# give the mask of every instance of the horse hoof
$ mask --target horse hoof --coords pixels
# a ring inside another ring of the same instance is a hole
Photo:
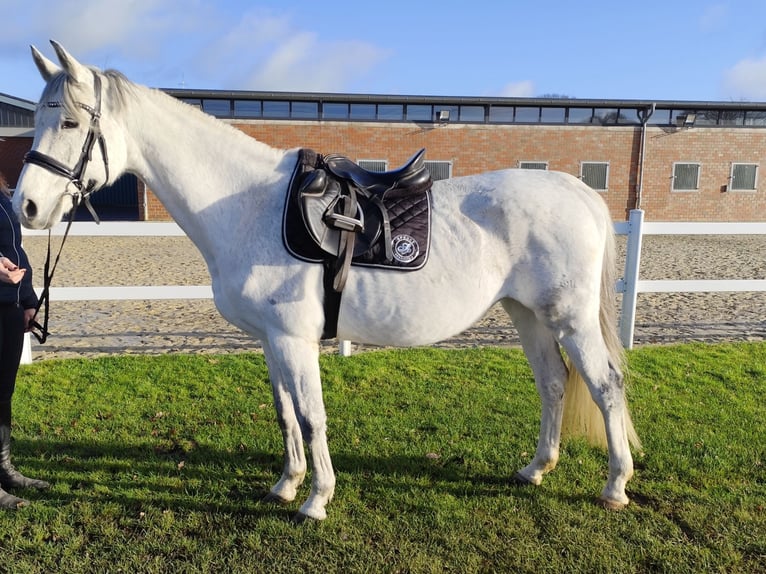
[[[301,512],[298,512],[292,517],[291,522],[294,525],[298,526],[313,520],[311,517]]]
[[[629,502],[623,502],[611,499],[599,498],[598,500],[598,504],[605,509],[611,511],[618,511],[622,510],[628,506]]]
[[[289,504],[291,501],[284,498],[271,492],[268,493],[261,499],[261,503],[282,505],[283,506]]]
[[[511,484],[519,486],[535,486],[535,484],[531,481],[522,475],[522,474],[518,472],[511,478]]]

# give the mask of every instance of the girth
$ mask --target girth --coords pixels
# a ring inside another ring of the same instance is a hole
[[[424,164],[425,150],[421,150],[399,169],[385,172],[369,172],[345,157],[336,154],[323,156],[311,150],[301,148],[288,192],[283,223],[283,240],[289,252],[301,260],[324,264],[325,308],[326,321],[324,338],[334,337],[341,294],[346,283],[351,265],[386,267],[409,271],[421,268],[426,263],[429,245],[431,176]]]

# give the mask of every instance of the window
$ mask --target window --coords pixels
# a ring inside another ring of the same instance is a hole
[[[322,119],[329,120],[343,120],[348,119],[348,104],[338,104],[330,102],[322,104]]]
[[[593,108],[569,108],[568,113],[568,123],[584,124],[588,124],[592,122],[593,116]]]
[[[431,175],[432,180],[436,181],[451,178],[452,162],[448,161],[437,161],[427,160],[424,162]]]
[[[524,169],[548,170],[548,162],[542,161],[519,161],[519,168]]]
[[[267,118],[289,118],[289,111],[290,103],[287,101],[263,101],[263,116]]]
[[[305,118],[314,119],[318,118],[318,102],[291,102],[291,118]]]
[[[564,123],[565,117],[565,108],[550,108],[542,107],[540,119],[541,123]]]
[[[719,119],[721,125],[736,126],[740,126],[744,125],[745,121],[745,112],[740,110],[722,110],[720,114],[720,121]]]
[[[701,110],[696,113],[695,117],[694,126],[705,126],[716,125],[718,124],[719,112],[718,110]]]
[[[257,100],[234,100],[234,113],[235,117],[247,118],[248,117],[261,117],[261,101]]]
[[[378,119],[381,120],[386,121],[403,120],[403,106],[400,104],[380,104],[378,107]]]
[[[620,115],[618,110],[614,108],[594,108],[594,116],[593,123],[601,125],[615,125],[618,121],[619,115]]]
[[[359,166],[369,171],[376,172],[383,172],[387,170],[387,161],[385,160],[361,159],[357,161]]]
[[[212,99],[204,99],[202,102],[203,111],[211,115],[218,117],[231,117],[231,111],[230,107],[231,103],[228,99],[224,100]]]
[[[647,123],[650,125],[667,125],[671,123],[670,116],[670,110],[666,109],[655,109],[654,113],[650,116]]]
[[[747,111],[745,117],[745,125],[756,125],[761,126],[766,125],[766,112],[762,111]]]
[[[700,163],[682,163],[678,162],[673,165],[672,191],[695,191],[699,189]]]
[[[407,120],[414,121],[433,121],[433,113],[432,106],[428,105],[408,104],[406,108],[406,112]]]
[[[359,120],[362,119],[368,120],[372,120],[376,119],[376,108],[375,104],[360,104],[352,103],[350,111],[350,118]]]
[[[449,116],[448,121],[453,122],[459,121],[459,106],[455,105],[444,105],[436,104],[434,107],[434,121],[440,121],[440,116],[441,112],[448,112]]]
[[[640,120],[639,109],[633,108],[620,108],[619,113],[617,117],[617,124],[626,124],[633,125],[640,124]]]
[[[480,123],[484,122],[484,107],[482,106],[461,105],[459,108],[459,121],[464,122],[473,122]]]
[[[540,118],[540,107],[524,107],[520,106],[516,108],[515,121],[521,123],[538,123]]]
[[[514,120],[514,108],[511,106],[491,106],[489,112],[489,121],[499,123],[512,123]]]
[[[734,163],[732,165],[729,189],[733,191],[755,191],[757,188],[757,172],[758,168],[757,164]]]
[[[348,104],[338,103],[324,103],[322,107],[322,115],[324,119],[346,119],[348,116]]]
[[[582,162],[580,176],[583,182],[590,186],[593,189],[597,191],[607,191],[608,187],[609,163],[607,162]]]

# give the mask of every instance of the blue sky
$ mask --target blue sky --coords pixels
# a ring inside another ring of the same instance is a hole
[[[345,1],[232,0],[216,2],[196,0],[0,0],[3,28],[0,38],[0,92],[35,101],[44,86],[28,54],[31,43],[53,58],[48,39],[56,39],[84,63],[119,69],[135,82],[161,88],[334,92],[448,96],[537,96],[555,94],[581,98],[738,101],[766,101],[766,1],[584,1],[442,0],[438,2],[389,0],[385,2]]]

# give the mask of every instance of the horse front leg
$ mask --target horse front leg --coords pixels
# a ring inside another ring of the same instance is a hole
[[[296,498],[298,489],[303,482],[307,468],[306,458],[304,453],[303,438],[290,394],[284,382],[279,376],[279,371],[270,369],[270,375],[275,408],[279,425],[283,436],[284,452],[284,461],[282,474],[280,480],[271,488],[269,493],[263,498],[263,502],[285,504],[291,502]]]
[[[273,386],[276,410],[283,435],[285,450],[285,460],[282,476],[266,498],[271,501],[286,502],[294,500],[305,475],[307,465],[303,449],[303,440],[308,444],[312,462],[312,483],[309,497],[299,510],[296,520],[301,521],[307,518],[321,520],[327,517],[325,507],[334,494],[335,478],[330,457],[326,434],[326,415],[322,394],[319,366],[319,343],[291,337],[283,336],[270,339],[263,347]]]

